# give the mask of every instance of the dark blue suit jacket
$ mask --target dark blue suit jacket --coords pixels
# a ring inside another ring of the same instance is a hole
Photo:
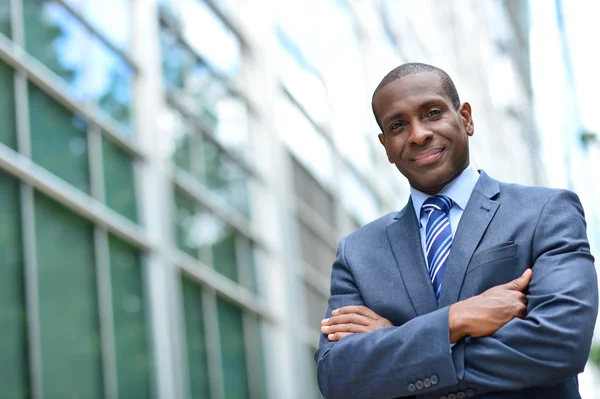
[[[489,399],[520,398],[568,399],[579,398],[576,375],[582,371],[587,359],[597,314],[598,294],[596,273],[586,234],[586,226],[582,207],[576,195],[569,191],[500,183],[481,171],[479,180],[465,209],[455,235],[444,277],[439,302],[435,298],[421,246],[417,220],[411,202],[400,212],[385,216],[354,232],[341,240],[331,277],[331,295],[326,317],[330,316],[333,309],[348,305],[364,305],[391,321],[394,326],[366,334],[355,334],[333,344],[322,334],[316,358],[320,390],[326,398],[388,398],[403,397],[455,399],[478,397]],[[528,313],[525,319],[513,319],[490,337],[461,339],[453,348],[449,346],[448,310],[450,305],[520,276],[530,266],[534,271],[528,290]]]

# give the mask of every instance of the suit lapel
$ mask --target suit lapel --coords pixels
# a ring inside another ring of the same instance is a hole
[[[438,304],[439,308],[453,304],[458,300],[467,267],[474,252],[499,206],[498,202],[491,199],[499,193],[499,183],[485,174],[486,173],[480,170],[480,177],[463,213],[456,232],[448,258]]]
[[[425,260],[422,249],[419,227],[419,225],[410,199],[408,205],[402,210],[391,224],[387,226],[387,231],[388,237],[394,256],[395,260],[400,272],[406,289],[417,314],[421,315],[429,313],[437,309],[437,303],[431,282],[428,275]]]

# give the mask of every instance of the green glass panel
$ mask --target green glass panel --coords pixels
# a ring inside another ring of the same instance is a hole
[[[249,178],[246,172],[226,154],[213,143],[207,140],[204,144],[205,173],[206,177],[206,185],[208,189],[223,201],[241,213],[248,218],[250,215],[250,204],[248,186],[248,182]]]
[[[244,340],[244,329],[241,309],[219,297],[217,300],[219,329],[221,348],[221,356],[225,395],[225,399],[241,399],[250,397]]]
[[[195,232],[197,223],[196,214],[196,206],[194,200],[176,191],[175,190],[174,195],[175,210],[174,211],[176,241],[178,248],[193,257],[197,259],[199,255]]]
[[[40,325],[44,396],[48,398],[74,399],[87,398],[85,399],[103,398],[97,294],[94,258],[93,231],[92,225],[41,194],[35,193],[35,225],[37,249]]]
[[[132,221],[137,222],[138,218],[136,195],[136,184],[134,163],[134,159],[119,147],[103,137],[103,154],[104,176],[105,192],[106,204],[112,209],[118,212]]]
[[[210,398],[206,345],[205,340],[205,329],[203,317],[202,296],[202,291],[199,285],[185,278],[181,279],[182,289],[186,338],[188,357],[189,381],[191,394],[191,398],[196,399]]]
[[[238,282],[238,276],[236,242],[236,233],[230,229],[224,229],[220,235],[215,237],[216,239],[213,245],[212,250],[213,267],[218,272],[232,280]]]
[[[245,325],[249,339],[251,343],[252,347],[247,349],[252,352],[253,360],[250,365],[252,398],[265,398],[270,396],[266,392],[267,387],[265,370],[265,362],[263,350],[262,337],[259,316],[253,315],[246,318],[248,323]]]
[[[173,156],[175,165],[184,170],[192,174],[191,157],[190,152],[192,145],[192,136],[187,132],[181,132],[183,133],[175,138],[175,151]]]
[[[0,170],[0,236],[0,276],[0,336],[0,388],[2,397],[17,399],[29,398],[27,382],[28,375],[27,368],[27,343],[26,320],[24,297],[24,269],[21,238],[19,194],[19,182]]]
[[[32,160],[74,186],[87,193],[89,192],[89,175],[87,134],[86,136],[87,123],[61,105],[34,85],[29,84],[29,101]]]
[[[39,0],[23,0],[23,7],[26,50],[67,83],[70,95],[83,102],[97,104],[117,121],[129,128],[131,115],[130,108],[132,94],[130,84],[134,74],[130,65],[120,56],[101,40],[87,29],[83,23],[58,2]],[[119,22],[111,11],[106,11],[107,5],[103,9],[111,15],[110,23],[114,32],[121,32],[113,28]]]
[[[2,61],[0,61],[0,93],[4,93],[0,98],[0,121],[2,121],[2,128],[0,128],[0,143],[4,144],[13,149],[17,149],[16,120],[16,115],[14,93],[14,76],[13,69]],[[1,30],[2,7],[0,5],[0,28]]]
[[[139,251],[111,235],[109,241],[112,295],[118,382],[118,392],[120,398],[151,398],[151,370],[146,323],[145,295],[143,285],[141,257]]]
[[[6,0],[0,1],[0,33],[10,38],[11,36],[11,2]]]

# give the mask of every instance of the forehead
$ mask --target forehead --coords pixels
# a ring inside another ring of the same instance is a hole
[[[373,105],[377,114],[382,117],[392,109],[399,111],[402,109],[408,112],[411,107],[418,107],[424,103],[432,101],[436,101],[450,102],[447,91],[444,87],[442,79],[439,75],[429,72],[423,72],[412,75],[404,76],[389,83],[382,88],[375,96],[373,100]]]

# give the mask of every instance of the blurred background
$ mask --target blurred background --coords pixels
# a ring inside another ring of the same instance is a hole
[[[408,199],[409,185],[387,161],[377,139],[378,128],[370,112],[370,94],[387,71],[404,62],[426,62],[445,69],[454,80],[462,99],[472,104],[476,133],[471,142],[472,162],[495,178],[511,182],[574,189],[584,204],[593,254],[600,255],[600,123],[598,118],[600,2],[577,0],[295,0],[0,0],[0,350],[0,398],[140,398],[296,399],[319,398],[313,360],[329,290],[329,274],[339,238],[376,217],[402,208]],[[600,351],[595,350],[580,382],[584,399],[600,398]]]

